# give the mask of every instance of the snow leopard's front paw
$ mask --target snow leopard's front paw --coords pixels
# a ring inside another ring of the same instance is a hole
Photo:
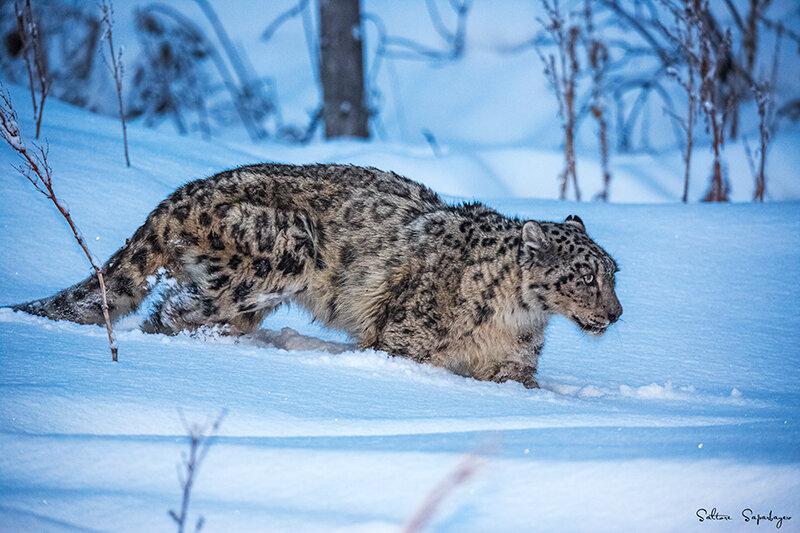
[[[538,383],[535,378],[536,369],[534,366],[517,362],[510,361],[499,364],[491,380],[496,382],[515,381],[522,383],[528,389],[539,388]]]

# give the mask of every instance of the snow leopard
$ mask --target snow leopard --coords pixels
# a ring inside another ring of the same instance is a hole
[[[508,217],[478,202],[448,204],[429,188],[397,174],[372,168],[338,164],[294,165],[267,163],[234,168],[181,186],[158,205],[125,244],[102,266],[111,320],[135,311],[151,290],[153,276],[160,272],[174,281],[153,307],[142,327],[145,332],[169,334],[215,326],[234,336],[253,332],[267,315],[288,302],[305,308],[315,320],[351,335],[360,349],[371,349],[441,367],[466,377],[493,382],[517,381],[529,388],[537,388],[536,370],[550,316],[563,315],[589,335],[600,336],[621,317],[622,307],[615,292],[616,261],[588,235],[581,218],[571,215],[562,222],[527,220]],[[19,310],[40,316],[86,324],[104,323],[98,279],[92,276],[49,297],[15,306]]]

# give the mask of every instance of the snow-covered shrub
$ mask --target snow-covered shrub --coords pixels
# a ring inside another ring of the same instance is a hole
[[[204,36],[178,13],[166,6],[152,6],[146,9],[140,9],[135,12],[135,23],[142,54],[134,62],[128,110],[131,117],[142,116],[146,125],[154,126],[166,118],[170,119],[181,134],[192,130],[199,130],[210,136],[211,129],[206,102],[211,91],[210,59],[211,53],[210,46]]]
[[[36,44],[42,55],[42,65],[50,85],[50,95],[74,105],[96,111],[113,111],[114,107],[106,108],[106,103],[97,97],[97,81],[94,74],[98,45],[101,34],[99,14],[94,3],[66,3],[55,0],[41,0],[31,3],[33,17],[36,21],[38,36]],[[29,85],[28,72],[24,57],[25,35],[21,35],[17,23],[14,2],[2,2],[0,6],[0,31],[3,37],[4,53],[0,55],[0,67],[5,78],[10,82],[25,86]],[[39,81],[34,78],[34,82],[38,88]],[[114,103],[113,99],[109,99],[110,104]]]
[[[545,75],[556,98],[564,139],[565,166],[560,178],[560,200],[566,199],[568,184],[572,183],[576,200],[580,201],[580,193],[577,179],[575,153],[576,111],[576,103],[577,79],[580,72],[580,65],[577,58],[576,46],[581,35],[580,24],[575,20],[571,20],[570,13],[563,14],[558,0],[551,3],[547,0],[542,0],[542,7],[548,16],[539,22],[555,44],[555,53],[545,54],[540,48],[536,48],[543,65]]]

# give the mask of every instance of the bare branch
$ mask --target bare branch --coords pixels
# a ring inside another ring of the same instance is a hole
[[[745,31],[745,26],[739,13],[737,8],[733,4],[732,0],[724,0],[726,6],[730,12],[737,27],[743,32]]]
[[[581,32],[577,25],[572,25],[568,28],[561,12],[558,0],[554,0],[552,4],[547,0],[540,0],[547,15],[547,20],[537,19],[545,31],[550,34],[555,44],[558,62],[553,54],[545,55],[538,46],[534,47],[544,66],[544,74],[555,94],[564,133],[564,145],[565,167],[560,179],[560,199],[565,200],[569,181],[573,183],[576,199],[580,202],[580,192],[577,181],[575,155],[575,137],[576,119],[575,106],[577,77],[579,73],[579,65],[575,48]]]
[[[122,89],[123,67],[121,62],[122,54],[122,49],[115,51],[113,43],[113,4],[104,0],[101,6],[103,11],[102,23],[105,29],[104,36],[107,40],[109,45],[109,54],[111,69],[115,84],[118,101],[119,115],[122,126],[125,159],[127,167],[130,167],[130,162],[128,148],[126,123],[122,95],[121,96]]]
[[[434,28],[446,43],[446,47],[442,49],[431,48],[408,38],[387,35],[385,31],[379,31],[381,43],[378,49],[388,57],[399,59],[429,61],[446,61],[458,59],[463,53],[466,36],[466,25],[467,17],[471,8],[471,0],[463,0],[465,1],[453,4],[457,17],[455,30],[451,32],[444,26],[437,8],[429,1],[427,5]],[[374,21],[379,18],[373,14],[365,14],[364,19]]]
[[[594,23],[590,0],[585,0],[584,7],[584,22],[586,30],[586,45],[592,82],[590,111],[598,124],[599,145],[603,178],[603,188],[596,198],[608,202],[611,177],[609,165],[607,109],[602,95],[605,88],[605,76],[609,59],[608,50],[605,44],[594,36]]]
[[[204,53],[207,53],[221,77],[224,85],[230,96],[239,117],[251,140],[257,141],[265,136],[260,126],[253,117],[253,113],[243,96],[245,92],[237,83],[226,62],[217,49],[208,39],[198,25],[170,5],[154,3],[146,6],[136,12],[137,22],[140,32],[148,27],[158,16],[171,20],[178,28],[194,42],[200,43]],[[151,50],[151,61],[156,62],[160,61],[158,50]],[[176,110],[176,122],[179,130],[185,129]]]
[[[36,128],[35,139],[39,138],[45,100],[49,93],[51,83],[48,76],[45,54],[42,44],[42,37],[40,33],[39,22],[33,15],[30,0],[26,0],[23,8],[16,1],[14,7],[18,31],[23,44],[22,50],[26,64],[29,80],[29,85],[33,103],[34,117],[36,121]],[[35,87],[38,81],[38,103]]]
[[[431,520],[444,500],[459,487],[465,484],[475,475],[482,465],[484,456],[492,454],[496,446],[492,441],[484,444],[474,453],[465,456],[455,469],[443,478],[439,482],[428,494],[419,508],[404,528],[403,533],[418,533],[424,530],[426,526]]]
[[[34,144],[34,150],[29,150],[20,136],[16,113],[14,110],[9,96],[4,92],[0,104],[0,135],[22,160],[21,166],[16,167],[24,177],[30,181],[38,191],[46,196],[54,205],[67,222],[76,240],[86,256],[91,266],[94,270],[100,286],[102,299],[102,309],[105,322],[113,361],[118,361],[118,351],[109,316],[104,279],[102,271],[93,257],[85,241],[64,204],[56,196],[53,188],[51,169],[47,161],[47,151],[43,148]]]
[[[15,2],[14,7],[18,33],[22,42],[22,46],[21,50],[26,66],[28,76],[30,93],[31,95],[34,119],[36,118],[38,108],[36,98],[36,92],[34,87],[33,66],[31,56],[31,50],[30,37],[27,30],[26,13],[20,8],[18,3]]]
[[[662,64],[667,66],[672,64],[676,61],[676,57],[667,48],[663,46],[653,34],[648,30],[645,22],[634,16],[620,6],[617,0],[601,0],[601,4],[612,10],[613,13],[619,17],[642,37],[650,46],[660,59]]]
[[[719,71],[725,59],[730,56],[731,44],[731,31],[727,31],[723,39],[715,42],[715,34],[716,28],[712,26],[707,16],[701,16],[698,35],[700,50],[700,107],[704,114],[706,125],[706,129],[712,136],[712,144],[714,156],[710,188],[704,199],[713,202],[727,201],[727,187],[722,176],[721,153],[724,144],[723,113],[725,102],[720,97],[718,86],[720,79]],[[702,14],[707,12],[707,0],[701,0]]]
[[[255,134],[259,139],[265,137],[266,133],[257,119],[251,102],[261,96],[262,84],[258,78],[253,78],[246,67],[240,53],[233,44],[225,28],[208,0],[195,0],[210,23],[235,73],[239,80],[239,98],[242,102],[241,107],[249,115],[251,124]]]
[[[759,118],[760,148],[759,168],[757,173],[755,173],[755,188],[753,200],[763,202],[766,191],[766,177],[765,173],[766,163],[766,156],[769,144],[772,138],[772,134],[770,125],[773,112],[773,99],[772,89],[768,81],[760,84],[755,84],[752,88],[756,100]],[[748,151],[749,156],[749,146]]]
[[[261,39],[267,41],[271,39],[274,34],[284,23],[301,14],[308,4],[308,0],[300,0],[298,3],[280,14],[273,20],[261,34]]]
[[[182,452],[182,464],[177,465],[179,483],[182,489],[182,498],[180,514],[173,510],[168,511],[169,516],[178,524],[178,533],[183,533],[184,529],[188,523],[188,507],[192,489],[197,477],[197,473],[207,453],[213,438],[216,434],[227,412],[224,408],[213,422],[207,420],[205,424],[188,424],[182,409],[178,409],[179,418],[189,440],[189,456]],[[195,531],[199,531],[205,522],[201,516],[195,526]]]
[[[686,70],[686,76],[682,76],[677,68],[671,67],[667,69],[667,74],[675,79],[684,90],[687,100],[686,120],[681,119],[670,109],[664,109],[667,114],[676,118],[675,123],[681,125],[685,134],[685,143],[683,143],[684,175],[684,183],[682,200],[685,204],[688,200],[691,167],[694,139],[694,128],[697,106],[700,96],[695,87],[695,83],[700,63],[700,50],[702,35],[702,10],[706,8],[705,4],[689,0],[684,0],[682,10],[669,2],[662,0],[662,4],[668,7],[675,19],[675,24],[671,29],[659,23],[660,30],[670,40],[676,43],[677,50],[681,53]]]
[[[766,27],[776,32],[780,32],[790,39],[800,44],[800,33],[796,32],[791,29],[786,27],[782,22],[776,22],[762,15],[759,18],[760,22]]]

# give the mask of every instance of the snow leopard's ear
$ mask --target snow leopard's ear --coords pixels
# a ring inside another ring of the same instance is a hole
[[[539,262],[547,256],[552,246],[550,241],[540,224],[532,219],[524,223],[522,230],[522,242],[523,246],[522,263],[529,263],[535,260]]]
[[[586,231],[585,226],[582,220],[576,215],[570,215],[565,219],[564,224],[569,224],[574,226],[580,230],[580,231],[584,232]]]

